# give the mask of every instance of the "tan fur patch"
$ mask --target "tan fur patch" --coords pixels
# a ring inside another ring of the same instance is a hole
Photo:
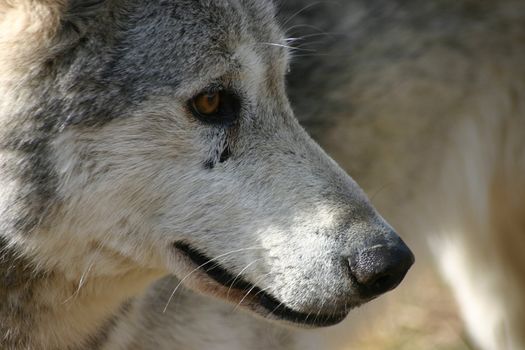
[[[20,0],[0,0],[0,77],[1,81],[10,80],[17,77],[19,73],[24,73],[32,70],[36,64],[42,61],[43,57],[43,49],[49,46],[52,42],[60,23],[60,17],[64,10],[65,6],[65,1],[61,0],[32,0],[28,1]]]

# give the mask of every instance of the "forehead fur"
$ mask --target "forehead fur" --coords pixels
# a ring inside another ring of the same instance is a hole
[[[20,11],[30,18],[25,26],[8,38],[0,38],[0,46],[7,48],[3,52],[23,52],[28,65],[21,65],[20,55],[11,60],[5,59],[0,66],[2,80],[8,77],[19,86],[24,77],[34,80],[34,75],[43,70],[43,87],[47,78],[54,76],[60,77],[60,81],[48,82],[49,94],[53,96],[55,109],[74,97],[75,104],[89,106],[89,110],[76,111],[66,106],[60,114],[67,119],[59,123],[86,121],[93,124],[95,115],[116,117],[117,113],[125,113],[126,107],[153,95],[177,95],[177,88],[182,86],[186,94],[193,85],[200,88],[218,78],[235,71],[239,48],[250,46],[268,66],[282,61],[283,52],[264,44],[281,41],[281,33],[275,21],[275,12],[271,1],[251,0],[152,0],[148,1],[128,0],[72,0],[65,2],[19,0],[11,6],[3,5],[3,18],[18,17]],[[20,74],[15,76],[10,68],[16,64]],[[120,106],[110,102],[117,98],[123,102]],[[46,40],[40,40],[44,32]]]
[[[106,43],[112,41],[116,44],[126,36],[130,40],[143,40],[150,44],[136,50],[154,47],[158,51],[172,51],[184,47],[185,51],[178,51],[177,56],[194,53],[196,49],[220,50],[228,46],[228,41],[232,42],[250,34],[254,37],[275,39],[274,8],[271,2],[266,0],[203,0],[199,1],[183,0],[154,0],[148,1],[126,0],[0,0],[0,43],[3,47],[28,46],[33,50],[38,46],[48,46],[55,44],[55,52],[72,44],[77,44],[83,38],[102,33]],[[158,44],[167,44],[167,47],[155,46]],[[141,56],[146,52],[138,51]]]
[[[123,28],[116,37],[117,44],[112,53],[112,62],[107,73],[129,84],[139,79],[143,84],[149,82],[157,86],[161,85],[176,86],[182,83],[190,83],[196,79],[212,79],[225,73],[235,63],[232,59],[238,46],[251,41],[255,38],[267,38],[268,41],[275,40],[276,34],[272,13],[256,11],[252,2],[246,2],[250,6],[245,6],[235,1],[218,0],[220,1],[152,1],[136,5],[132,14],[122,17],[122,22],[129,28]],[[204,74],[213,75],[204,77]]]

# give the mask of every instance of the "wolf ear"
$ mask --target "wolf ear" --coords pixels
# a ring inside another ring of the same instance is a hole
[[[76,31],[81,31],[88,19],[95,17],[100,9],[102,9],[109,0],[32,0],[12,1],[0,0],[0,40],[4,38],[32,33],[36,36],[48,36],[62,29],[68,29],[72,28]]]
[[[97,16],[100,10],[104,8],[110,0],[20,0],[16,1],[0,0],[0,71],[12,70],[24,67],[28,64],[44,61],[51,53],[55,53],[63,48],[74,44],[79,38],[83,36],[89,26]]]
[[[61,17],[65,8],[65,0],[24,0],[18,1],[0,0],[0,44],[25,43],[29,41],[33,44],[37,42],[45,41],[53,36],[60,24]]]

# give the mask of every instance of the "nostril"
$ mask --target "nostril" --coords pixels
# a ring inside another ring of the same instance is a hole
[[[364,249],[349,259],[350,267],[350,271],[356,283],[357,282],[360,295],[364,298],[370,298],[386,292],[394,288],[401,282],[414,261],[414,257],[412,253],[404,243],[400,242],[399,244],[393,245],[378,245]]]
[[[387,274],[381,274],[383,275],[379,275],[374,279],[368,283],[369,289],[380,291],[381,290],[389,290],[389,288],[391,288],[393,280],[395,277],[391,275]]]

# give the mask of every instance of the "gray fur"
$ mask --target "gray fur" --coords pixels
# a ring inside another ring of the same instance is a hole
[[[133,312],[143,313],[141,296],[156,279],[173,273],[186,288],[239,305],[242,310],[270,319],[295,324],[307,323],[309,317],[339,321],[353,308],[371,299],[351,272],[350,261],[367,247],[401,247],[412,260],[411,254],[393,230],[374,209],[359,186],[312,141],[293,116],[284,88],[284,74],[288,67],[288,51],[281,46],[284,34],[276,22],[273,3],[251,0],[153,1],[112,0],[80,2],[0,2],[0,24],[6,29],[0,36],[0,137],[0,236],[2,240],[2,296],[7,306],[0,309],[1,338],[8,349],[70,349],[131,347],[133,333],[128,327],[137,326],[150,342],[151,323],[131,324]],[[196,118],[188,110],[188,100],[210,87],[219,85],[238,96],[242,108],[234,123],[216,126]],[[265,298],[219,284],[180,248],[181,241],[218,263],[229,273],[258,288]],[[277,328],[282,347],[293,347],[293,336]],[[302,316],[288,319],[275,312],[282,305]],[[246,331],[267,327],[267,323],[255,321]],[[263,303],[280,302],[272,311]],[[200,302],[196,296],[189,296],[190,303]]]
[[[524,2],[515,0],[493,1],[387,1],[380,0],[325,1],[287,0],[279,3],[279,16],[293,47],[291,70],[288,75],[288,91],[297,116],[306,128],[369,193],[374,193],[373,202],[387,218],[416,244],[418,257],[433,256],[455,296],[472,343],[480,349],[521,349],[525,347],[525,310],[523,302],[525,287],[524,232],[525,184],[523,178],[525,167],[525,89]],[[238,333],[227,340],[219,338],[224,327],[194,328],[183,324],[184,317],[175,310],[161,316],[161,325],[144,324],[152,342],[158,347],[158,339],[175,344],[191,335],[197,343],[211,337],[214,346],[236,347],[230,342],[254,335],[267,348],[287,349],[286,344],[272,347],[264,343],[273,336],[259,337],[256,323],[247,323],[242,314],[223,316],[223,322],[237,323]],[[296,344],[295,348],[332,349],[334,343],[341,345],[351,332],[348,326],[333,331],[325,343]],[[199,311],[200,321],[192,323],[205,327],[208,319],[216,319],[218,313],[207,308]],[[167,294],[164,282],[150,292],[161,297]],[[312,332],[293,338],[311,341]],[[205,298],[199,305],[213,302]]]

